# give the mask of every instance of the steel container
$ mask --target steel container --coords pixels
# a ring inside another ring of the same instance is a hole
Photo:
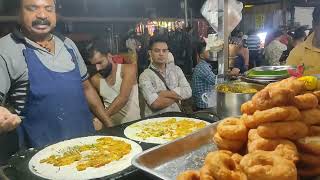
[[[236,84],[250,88],[253,88],[258,90],[259,91],[264,88],[264,86],[259,84],[240,82],[236,83],[226,83],[220,84],[216,86],[217,96],[217,115],[221,118],[229,117],[234,116],[239,116],[242,114],[240,109],[242,104],[250,100],[251,100],[255,93],[231,93],[229,92],[227,93],[219,91],[219,86],[224,85],[229,85]]]

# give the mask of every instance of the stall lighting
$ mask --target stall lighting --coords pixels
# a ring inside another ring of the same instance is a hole
[[[250,8],[254,6],[255,5],[248,4],[244,6],[246,7],[244,8]]]
[[[259,37],[262,44],[262,47],[264,47],[265,42],[267,34],[267,32],[260,32],[262,33],[258,33],[257,36]]]

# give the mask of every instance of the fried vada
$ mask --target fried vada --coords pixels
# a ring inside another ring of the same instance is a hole
[[[312,93],[318,98],[319,104],[320,102],[320,91],[316,91]]]
[[[294,92],[292,90],[283,88],[265,88],[254,95],[252,99],[253,104],[256,108],[256,109],[261,111],[264,110],[270,109],[274,107],[285,106],[291,105],[295,96]]]
[[[186,171],[180,174],[177,178],[177,180],[200,180],[200,172],[195,170],[190,170]]]
[[[248,178],[248,180],[296,180],[297,178],[297,172],[295,164],[293,162],[286,159],[271,152],[263,151],[255,151],[244,156],[240,163],[240,165],[242,169],[246,174]]]
[[[248,153],[251,153],[258,150],[271,151],[285,158],[294,162],[296,162],[299,160],[299,156],[298,151],[296,145],[292,142],[286,139],[266,139],[259,136],[256,131],[251,131],[250,130],[248,139],[248,144],[247,149],[248,147]]]
[[[216,151],[208,154],[205,159],[205,163],[203,167],[201,168],[200,173],[200,178],[201,180],[205,179],[207,180],[211,179],[222,180],[246,180],[247,178],[245,174],[241,171],[240,167],[232,158],[233,153],[232,152],[224,151]]]
[[[241,105],[241,113],[244,114],[252,115],[253,113],[257,111],[257,110],[252,101],[249,101]]]
[[[220,133],[217,133],[215,134],[213,139],[217,146],[220,150],[228,150],[234,152],[239,152],[242,148],[244,145],[246,141],[230,140],[222,138],[219,134]]]
[[[234,140],[246,141],[248,136],[248,131],[243,121],[237,118],[226,118],[219,123],[217,127],[217,130],[220,136],[225,139]]]
[[[311,93],[308,93],[306,94],[295,96],[293,102],[294,106],[301,110],[304,110],[313,109],[317,107],[319,103],[317,96],[315,96],[315,95]]]
[[[269,122],[284,121],[298,121],[302,119],[301,113],[300,112],[296,107],[292,106],[288,106],[286,107],[275,107],[267,110],[261,111],[256,111],[253,116],[253,120],[258,122],[260,124]]]
[[[300,121],[289,121],[285,122],[277,122],[267,123],[260,125],[257,129],[258,135],[264,138],[277,139],[285,139],[296,140],[304,137],[307,136],[308,132],[308,126],[304,123]]]
[[[267,88],[284,88],[289,89],[293,91],[295,96],[299,95],[304,93],[307,89],[304,82],[297,79],[298,78],[292,77],[291,77],[278,82],[272,83],[267,86]]]
[[[305,110],[306,111],[301,111],[302,117],[302,121],[308,125],[320,125],[320,109],[316,108],[315,109]]]
[[[252,115],[243,114],[241,117],[241,119],[244,123],[247,128],[250,129],[256,128],[258,127],[260,123],[259,122],[254,120]]]

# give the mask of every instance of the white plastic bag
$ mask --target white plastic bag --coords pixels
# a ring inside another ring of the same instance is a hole
[[[218,14],[219,9],[218,4],[219,6],[218,0],[207,0],[204,4],[201,10],[202,15],[204,16],[211,26],[217,33],[218,31],[218,26],[219,12]],[[238,0],[229,0],[228,13],[228,30],[229,34],[231,33],[240,22],[242,18],[242,13],[243,5],[242,3],[237,1]]]
[[[207,46],[206,45],[206,50],[210,50],[212,52],[216,53],[222,50],[223,49],[224,41],[221,39],[219,39],[217,34],[208,34],[208,38],[205,39]]]
[[[229,0],[228,13],[228,30],[229,34],[235,29],[242,19],[242,13],[243,5],[242,3],[237,1],[238,0]]]
[[[207,0],[204,4],[201,10],[201,12],[202,14],[209,23],[213,29],[217,32],[218,32],[218,0]]]

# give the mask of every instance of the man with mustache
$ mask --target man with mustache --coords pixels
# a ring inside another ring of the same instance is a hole
[[[3,106],[0,110],[0,133],[2,134],[0,138],[1,150],[6,145],[6,141],[13,141],[5,137],[14,137],[10,131],[20,124],[20,117],[22,121],[18,128],[19,140],[20,144],[30,147],[41,147],[67,139],[76,137],[89,135],[94,131],[91,111],[106,127],[113,126],[95,90],[89,82],[86,66],[75,44],[70,39],[52,34],[56,24],[56,8],[54,0],[21,0],[19,21],[20,27],[14,32],[0,39],[0,103]],[[6,110],[3,107],[9,109],[11,113]],[[16,114],[21,117],[14,116],[11,114]]]

